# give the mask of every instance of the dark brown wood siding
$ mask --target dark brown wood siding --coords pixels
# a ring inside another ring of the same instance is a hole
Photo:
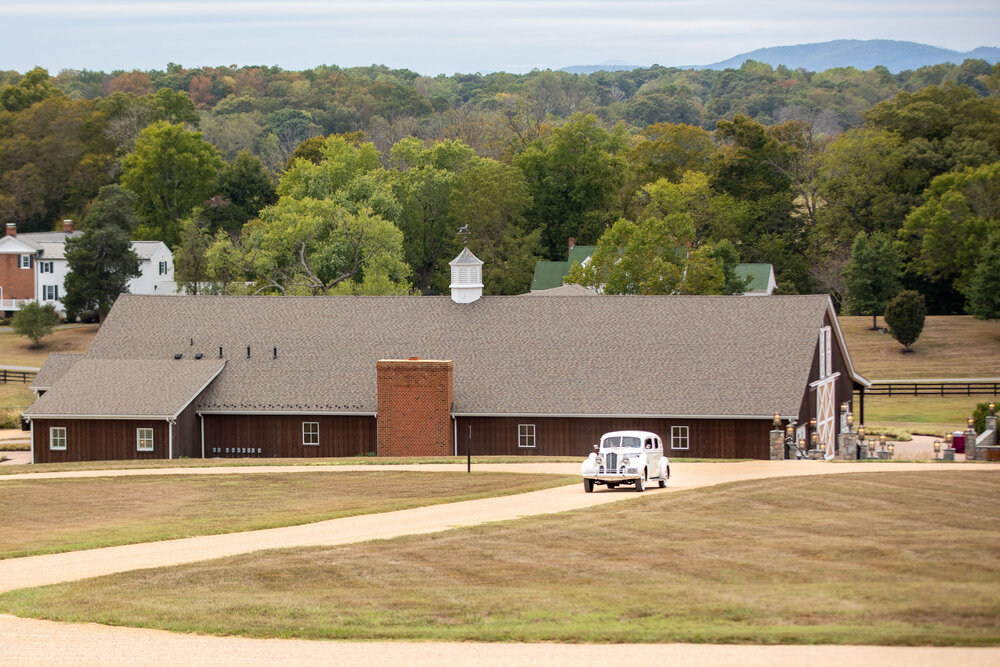
[[[458,417],[457,421],[458,455],[464,455],[470,427],[472,427],[472,451],[473,455],[574,456],[587,456],[603,434],[610,431],[631,429],[652,431],[662,437],[667,455],[682,458],[736,458],[769,459],[769,432],[771,428],[770,420],[631,419],[626,418]],[[689,450],[675,450],[671,448],[671,431],[674,426],[688,426]],[[519,424],[534,424],[536,446],[532,448],[518,447]]]
[[[34,442],[34,461],[38,463],[124,459],[168,459],[169,438],[168,423],[164,420],[54,420],[34,419],[32,423]],[[54,451],[49,448],[50,427],[66,427],[66,451]],[[154,449],[150,452],[137,450],[137,428],[152,428],[154,432]]]
[[[204,416],[205,457],[234,455],[231,450],[243,448],[261,449],[260,457],[332,457],[357,456],[375,453],[377,436],[376,418],[371,416],[245,415],[222,415],[208,414]],[[302,424],[307,422],[319,422],[319,446],[303,445]]]
[[[199,416],[195,413],[194,401],[187,408],[180,413],[174,427],[173,436],[174,440],[173,453],[174,458],[186,457],[191,458],[202,458],[201,446],[200,425]]]

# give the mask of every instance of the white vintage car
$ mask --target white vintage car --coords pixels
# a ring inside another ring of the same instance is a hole
[[[587,493],[592,492],[595,484],[606,484],[610,489],[622,484],[634,484],[636,491],[642,492],[649,481],[658,481],[661,488],[666,486],[666,482],[670,476],[669,462],[663,451],[663,443],[658,435],[650,431],[612,431],[603,435],[599,445],[595,445],[597,452],[591,453],[581,466],[584,488]]]

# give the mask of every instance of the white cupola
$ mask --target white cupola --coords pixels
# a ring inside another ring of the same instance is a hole
[[[451,282],[450,287],[452,300],[457,303],[471,303],[479,299],[482,295],[483,290],[482,275],[482,268],[483,262],[476,257],[466,245],[456,258],[449,263],[451,268]]]

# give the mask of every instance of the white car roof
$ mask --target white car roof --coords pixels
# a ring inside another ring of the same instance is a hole
[[[651,437],[659,438],[660,436],[652,432],[635,430],[624,430],[622,431],[615,431],[606,433],[601,436],[602,441],[609,437],[629,436],[642,438]]]

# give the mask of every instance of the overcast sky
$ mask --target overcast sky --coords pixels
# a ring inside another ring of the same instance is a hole
[[[825,41],[840,38],[909,40],[962,51],[1000,44],[1000,3],[996,0],[843,0],[838,2],[701,0],[624,0],[620,2],[575,0],[296,0],[263,2],[232,0],[108,0],[100,1],[0,0],[0,70],[26,71],[39,64],[54,74],[62,69],[163,69],[169,61],[189,67],[212,65],[274,65],[295,70],[326,64],[349,66],[377,63],[408,68],[427,75],[506,70],[512,72],[619,61],[639,65],[709,64],[761,47]]]

